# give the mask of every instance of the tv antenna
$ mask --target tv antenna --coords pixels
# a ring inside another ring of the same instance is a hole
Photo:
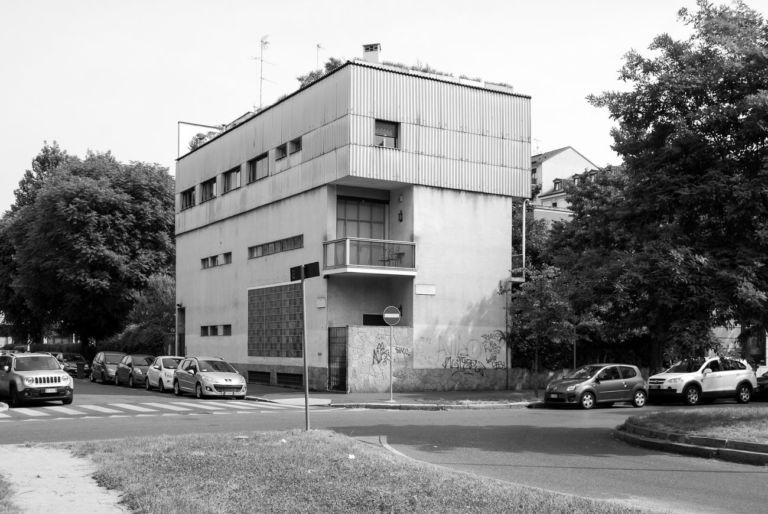
[[[264,54],[265,49],[269,46],[268,35],[263,35],[260,40],[260,53],[259,57],[253,59],[258,60],[260,65],[259,76],[259,110],[263,107],[262,98],[264,77],[263,74]]]

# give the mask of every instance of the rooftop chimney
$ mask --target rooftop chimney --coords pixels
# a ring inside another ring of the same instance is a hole
[[[366,61],[374,63],[379,63],[379,54],[382,46],[378,43],[373,44],[367,44],[363,45],[363,52],[364,50],[363,59]]]

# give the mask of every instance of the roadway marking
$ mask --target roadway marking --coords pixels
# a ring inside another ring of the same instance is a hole
[[[78,405],[79,408],[82,408],[108,414],[119,414],[121,411],[114,409],[109,408],[98,405]]]
[[[29,408],[15,408],[12,412],[32,417],[41,417],[48,416],[48,413],[33,409]]]
[[[219,411],[224,410],[220,407],[218,407],[211,405],[206,405],[202,403],[178,402],[174,402],[175,405],[181,405],[194,408],[205,409],[203,410]]]
[[[119,408],[142,413],[152,412],[156,412],[156,409],[151,409],[143,407],[136,405],[120,403],[113,404],[109,404]]]
[[[176,406],[175,404],[165,403],[143,403],[140,405],[146,405],[151,407],[155,407],[161,409],[165,409],[177,412],[187,412],[191,410],[190,408]]]
[[[257,409],[260,407],[250,405],[248,404],[254,402],[240,401],[230,401],[223,400],[219,401],[212,401],[206,402],[214,405],[234,409]]]
[[[71,408],[58,406],[52,406],[50,407],[43,407],[47,410],[62,414],[71,415],[81,415],[86,413],[76,410]]]

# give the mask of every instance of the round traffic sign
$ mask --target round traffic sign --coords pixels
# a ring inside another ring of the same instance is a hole
[[[398,324],[400,320],[401,316],[400,310],[396,307],[392,306],[389,306],[384,309],[383,314],[383,318],[385,323],[390,326],[393,326]]]

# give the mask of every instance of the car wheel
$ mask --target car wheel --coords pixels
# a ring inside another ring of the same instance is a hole
[[[16,390],[15,386],[11,386],[9,393],[9,407],[13,408],[20,407],[23,403],[23,399],[21,395]]]
[[[129,389],[130,388],[134,388],[135,386],[133,375],[129,375],[128,382]]]
[[[182,393],[180,389],[178,381],[174,381],[173,388],[174,395],[179,396],[181,396]]]
[[[163,393],[165,392],[165,388],[162,379],[159,379],[158,384],[158,388],[161,393]]]
[[[63,400],[62,401],[63,405],[69,405],[73,402],[73,398],[69,397],[71,398],[67,398]]]
[[[588,391],[583,393],[580,400],[580,404],[583,409],[592,409],[595,405],[595,395],[591,392]]]
[[[200,383],[197,383],[195,389],[195,394],[196,398],[201,399],[202,399],[206,396],[203,393],[203,391]]]
[[[696,405],[700,402],[701,398],[701,393],[699,388],[694,385],[689,385],[691,386],[686,386],[683,392],[684,404],[691,406]]]
[[[647,398],[645,391],[639,390],[634,393],[632,403],[633,407],[637,408],[641,408],[646,404]]]
[[[145,388],[148,392],[149,391],[151,390],[151,386],[150,381],[148,377],[149,376],[145,377]]]
[[[738,403],[747,403],[750,401],[752,392],[751,387],[747,384],[740,384],[737,388],[736,394],[736,398]]]

